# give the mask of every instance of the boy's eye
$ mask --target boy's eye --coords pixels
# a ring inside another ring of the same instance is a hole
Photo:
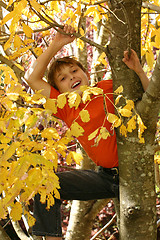
[[[73,72],[76,72],[77,70],[78,69],[74,69]]]
[[[65,80],[65,78],[64,76],[61,80],[61,81]]]

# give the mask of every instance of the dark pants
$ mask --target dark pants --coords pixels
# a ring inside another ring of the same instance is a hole
[[[99,199],[112,198],[119,197],[119,184],[118,169],[116,168],[112,169],[108,169],[100,167],[98,172],[91,170],[76,170],[64,172],[57,173],[60,183],[61,189],[59,189],[61,199],[70,200],[90,200]],[[61,213],[60,209],[61,205],[61,200],[55,199],[55,204],[48,210],[46,210],[46,205],[41,203],[39,200],[39,194],[35,195],[34,208],[34,217],[36,218],[36,222],[33,228],[33,234],[39,236],[49,236],[60,237],[62,236],[61,221]]]

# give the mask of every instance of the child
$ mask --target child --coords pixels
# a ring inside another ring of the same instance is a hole
[[[104,110],[103,101],[103,97],[96,97],[92,96],[93,100],[87,104],[81,103],[77,109],[71,108],[66,104],[63,109],[58,109],[56,116],[65,121],[69,127],[70,127],[74,119],[84,128],[84,135],[79,137],[78,139],[90,158],[100,167],[98,172],[90,170],[76,170],[58,173],[61,189],[59,190],[61,199],[72,200],[85,200],[111,198],[119,197],[118,159],[116,139],[116,134],[111,128],[111,124],[107,121]],[[55,60],[51,65],[48,76],[48,82],[43,81],[43,77],[46,69],[50,61],[61,48],[65,45],[72,42],[75,38],[72,34],[76,31],[70,26],[64,25],[63,31],[71,35],[65,35],[58,32],[50,46],[48,48],[36,61],[35,67],[31,75],[29,76],[28,83],[33,90],[39,90],[43,89],[42,94],[49,98],[56,98],[60,93],[71,92],[77,90],[81,95],[80,86],[89,85],[89,81],[88,74],[81,64],[74,59],[67,57]],[[40,202],[39,195],[36,195],[34,203],[34,215],[36,219],[35,225],[33,228],[33,233],[38,236],[45,236],[47,240],[62,240],[61,221],[60,210],[61,200],[55,198],[55,205],[48,210],[46,210],[46,206]],[[148,85],[148,79],[144,73],[136,54],[132,49],[130,59],[128,56],[128,52],[125,50],[123,61],[129,68],[134,70],[139,75],[145,91]],[[109,113],[114,113],[113,100],[113,94],[109,94],[113,92],[111,79],[106,81],[102,81],[97,84],[97,87],[102,88],[105,94],[108,94],[106,99],[107,106]],[[88,136],[99,127],[103,125],[109,131],[110,135],[107,139],[103,139],[99,142],[98,146],[94,146],[94,140],[88,141]],[[90,119],[89,123],[85,123],[78,117],[79,113],[84,107],[89,111]]]

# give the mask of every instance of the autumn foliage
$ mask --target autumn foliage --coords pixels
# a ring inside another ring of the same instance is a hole
[[[1,30],[0,40],[3,44],[3,55],[5,62],[1,61],[0,68],[0,77],[1,81],[0,90],[0,153],[1,160],[0,169],[0,218],[5,218],[8,212],[9,206],[12,209],[10,215],[13,220],[19,220],[23,214],[28,216],[29,225],[33,225],[35,220],[25,208],[29,201],[36,193],[40,193],[42,202],[47,201],[48,208],[54,204],[54,197],[59,199],[59,184],[58,179],[55,173],[58,165],[58,159],[61,154],[66,161],[70,165],[73,159],[77,164],[82,160],[82,156],[73,151],[69,152],[67,148],[68,144],[72,141],[74,135],[76,137],[82,136],[84,131],[82,127],[77,123],[75,119],[70,128],[63,136],[59,136],[58,132],[54,126],[55,122],[61,126],[61,122],[53,116],[57,112],[57,108],[63,108],[67,102],[71,108],[77,108],[81,101],[85,103],[92,101],[93,97],[104,96],[104,110],[106,114],[105,118],[112,124],[112,128],[119,128],[121,134],[126,137],[128,133],[136,129],[138,130],[138,137],[140,142],[144,143],[144,139],[142,135],[146,127],[144,125],[140,117],[136,112],[133,101],[124,98],[122,85],[115,92],[116,99],[114,104],[115,110],[115,114],[108,113],[105,103],[106,96],[101,89],[94,87],[83,87],[82,91],[83,93],[82,98],[77,92],[61,94],[57,99],[47,99],[41,95],[40,91],[34,94],[26,92],[24,87],[19,82],[19,75],[12,70],[14,64],[20,72],[24,72],[29,66],[29,64],[24,65],[27,58],[31,59],[32,54],[36,57],[42,53],[45,44],[39,46],[36,41],[36,33],[40,31],[42,40],[48,44],[50,34],[53,28],[58,29],[64,21],[68,24],[73,25],[77,31],[77,47],[83,49],[85,41],[95,47],[93,39],[87,39],[86,36],[90,31],[97,32],[97,23],[101,23],[104,19],[108,21],[111,12],[106,2],[88,1],[52,1],[21,0],[17,1],[12,0],[3,2],[6,8],[5,14],[0,23]],[[153,46],[159,48],[158,36],[160,35],[160,30],[153,25],[152,22],[147,19],[148,15],[143,14],[142,19],[142,56],[146,57],[149,70],[151,71],[154,63]],[[95,139],[95,144],[98,144],[101,139],[105,139],[110,136],[108,131],[103,125],[88,136],[89,140]],[[78,27],[82,15],[92,19],[89,24],[86,31]],[[90,117],[88,112],[85,108],[80,112],[79,116],[83,122],[90,122]],[[106,69],[108,65],[104,51],[97,59],[96,64],[102,63]],[[159,15],[155,20],[159,27]],[[119,100],[123,100],[123,105],[119,105]],[[58,18],[62,21],[58,25]],[[3,30],[8,26],[7,32]],[[38,126],[43,125],[42,129]],[[105,46],[100,47],[105,49]]]

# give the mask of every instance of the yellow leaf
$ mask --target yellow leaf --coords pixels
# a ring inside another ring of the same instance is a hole
[[[98,13],[97,9],[95,12],[94,10],[94,21],[95,23],[99,22],[102,18],[102,15],[100,13],[99,11]]]
[[[49,99],[51,98],[47,99],[45,105],[44,105],[46,109],[52,110],[50,111],[54,114],[58,113],[57,112],[57,100],[55,99]]]
[[[51,9],[56,10],[54,11],[59,12],[60,11],[59,6],[59,5],[58,1],[52,1],[50,2],[51,8]]]
[[[42,7],[38,2],[34,0],[30,0],[30,2],[32,6],[36,11],[40,12],[42,8]]]
[[[131,100],[126,100],[126,104],[127,103],[123,108],[123,109],[127,109],[131,111],[133,108],[134,110],[134,102]]]
[[[28,38],[31,38],[32,36],[33,30],[27,25],[23,23],[22,24],[23,30],[25,34]]]
[[[27,221],[29,226],[31,227],[35,224],[36,220],[29,212],[25,211],[24,214],[27,215]]]
[[[117,105],[118,104],[120,100],[123,95],[118,95],[116,99],[115,100],[115,105]]]
[[[58,142],[57,149],[56,149],[59,154],[61,154],[65,159],[66,153],[67,148],[65,144],[68,144],[68,140],[67,142],[63,141],[65,139],[63,138],[59,141]],[[66,137],[65,140],[67,140]]]
[[[95,138],[98,133],[99,129],[96,129],[95,131],[91,133],[88,137],[88,140],[93,140],[91,139]]]
[[[64,94],[60,94],[57,99],[57,103],[58,107],[62,109],[65,105],[67,101],[66,97],[66,93],[62,93]]]
[[[72,162],[72,156],[70,152],[69,153],[66,158],[66,162],[69,166]]]
[[[4,206],[3,199],[0,199],[0,217],[1,219],[5,219],[8,213],[8,211],[6,207]]]
[[[34,95],[33,93],[32,100],[32,102],[38,104],[42,104],[47,101],[46,100],[45,98],[41,93],[42,90],[38,90],[40,91],[36,91]]]
[[[120,114],[124,117],[128,117],[132,116],[132,112],[130,110],[126,109],[122,108],[124,109],[120,109],[118,110]]]
[[[78,164],[78,166],[83,159],[83,156],[79,153],[73,151],[71,152],[73,160],[77,163],[75,164]]]
[[[92,94],[96,95],[103,94],[103,89],[96,87],[90,87],[89,90]]]
[[[28,46],[28,47],[21,48],[13,54],[9,56],[9,60],[12,60],[17,58],[21,56],[23,53],[28,51],[31,47],[32,46]]]
[[[8,2],[7,9],[11,4],[12,6],[13,0],[9,0],[9,4]]]
[[[38,118],[34,113],[33,115],[29,115],[28,119],[26,120],[25,125],[28,127],[33,127],[36,123],[38,119]]]
[[[79,31],[82,36],[86,35],[85,34],[83,29],[81,28],[80,27]]]
[[[10,49],[11,43],[12,38],[10,36],[9,39],[5,42],[4,47],[5,52],[9,47]]]
[[[1,132],[6,132],[6,122],[4,120],[0,120],[0,132],[3,131]]]
[[[52,139],[59,139],[59,135],[56,129],[52,128],[47,128],[43,130],[41,134],[41,135],[43,138]]]
[[[136,115],[134,116],[128,121],[127,126],[127,131],[130,132],[131,132],[136,129]]]
[[[142,135],[146,128],[147,130],[147,128],[144,124],[140,116],[138,114],[137,117],[138,129],[138,133],[139,141],[140,143],[144,143],[145,142],[143,137],[142,136]]]
[[[106,128],[105,127],[101,127],[100,132],[102,139],[106,139],[105,140],[110,136],[110,134]]]
[[[154,62],[154,55],[151,49],[147,49],[149,50],[146,52],[146,60],[148,65],[150,69],[152,69]]]
[[[40,56],[43,52],[42,48],[38,47],[34,49],[35,54],[38,56]]]
[[[50,161],[52,161],[55,169],[57,170],[58,158],[56,151],[53,149],[48,149],[45,151],[43,151],[42,155],[47,159]]]
[[[8,21],[14,17],[15,13],[15,11],[13,11],[9,13],[2,19],[1,24],[2,25],[3,25]]]
[[[121,135],[127,137],[127,129],[123,123],[120,128],[120,131]]]
[[[30,163],[28,158],[29,157],[25,155],[25,156],[19,158],[18,162],[15,163],[17,163],[14,170],[14,175],[20,179],[24,174],[25,173],[26,173],[30,165]]]
[[[23,43],[22,42],[21,38],[17,35],[15,35],[14,40],[14,47],[16,48],[20,48]]]
[[[109,113],[108,112],[107,119],[108,121],[114,125],[118,122],[119,124],[119,119],[115,114]]]
[[[85,105],[86,102],[91,100],[90,94],[90,90],[89,92],[88,89],[84,91],[82,95],[82,101]]]
[[[1,161],[5,161],[12,157],[12,156],[15,152],[18,147],[19,147],[20,143],[21,142],[12,142],[12,143],[1,157]]]
[[[89,16],[96,11],[96,7],[89,7],[85,13],[84,16],[88,16],[87,15]]]
[[[94,139],[95,145],[93,145],[97,147],[101,139],[102,139],[102,135],[100,134]]]
[[[83,50],[84,46],[84,42],[80,39],[78,37],[77,42],[77,47],[82,50]]]
[[[11,139],[6,137],[5,135],[1,134],[0,137],[0,141],[3,145],[3,143],[7,143],[11,142]]]
[[[77,138],[81,136],[83,136],[84,130],[77,122],[75,122],[71,125],[70,130],[71,128],[71,134]]]
[[[90,120],[90,116],[88,111],[83,109],[84,110],[80,111],[79,115],[80,115],[82,121],[85,122],[89,122]]]
[[[54,189],[54,197],[58,199],[60,199],[60,194],[58,190],[56,189]]]
[[[13,206],[10,213],[10,217],[11,217],[13,221],[17,221],[21,219],[23,209],[22,211],[22,205],[18,202],[16,202]]]
[[[1,102],[1,104],[7,109],[5,110],[9,110],[9,111],[16,108],[14,107],[16,106],[15,103],[14,104],[11,100],[10,101],[8,97],[4,97]]]
[[[123,86],[122,85],[118,87],[114,92],[117,94],[119,94],[123,92]]]
[[[75,107],[75,109],[77,109],[81,101],[81,96],[76,92],[71,92],[70,94],[69,92],[68,99],[68,100],[70,108]]]
[[[47,209],[51,209],[49,208],[54,205],[55,201],[53,196],[50,194],[48,194],[47,197]],[[55,189],[55,191],[56,191],[56,190]]]

